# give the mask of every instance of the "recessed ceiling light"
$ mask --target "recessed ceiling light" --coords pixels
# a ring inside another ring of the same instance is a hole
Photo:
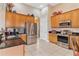
[[[40,5],[40,8],[43,8],[43,5]]]

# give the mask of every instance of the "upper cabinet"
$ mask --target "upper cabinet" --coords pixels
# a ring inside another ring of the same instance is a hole
[[[51,23],[52,25],[51,26],[55,28],[59,26],[58,22],[57,18],[58,20],[58,16],[54,16],[56,17],[51,17]]]
[[[59,15],[53,16],[51,18],[51,26],[52,28],[56,28],[61,27],[62,24],[63,26],[64,27],[77,28],[79,27],[79,22],[78,24],[79,20],[79,9],[75,9],[77,10],[73,10]]]
[[[15,27],[24,27],[25,23],[25,20],[28,20],[24,18],[26,17],[26,16],[18,14],[16,14],[16,18],[15,23],[16,24]]]
[[[14,20],[15,22],[15,27],[20,27],[21,25],[21,15],[19,15],[15,14],[16,19]]]
[[[6,21],[5,26],[8,27],[14,27],[15,23],[14,25],[15,21],[14,20],[16,19],[14,13],[7,12],[6,14],[6,18],[5,23]]]
[[[26,22],[30,22],[34,23],[34,17],[30,16],[26,16],[26,20],[27,18]]]
[[[8,27],[24,27],[25,25],[25,23],[32,22],[30,23],[34,23],[34,17],[32,16],[24,15],[16,13],[8,12],[6,14],[6,24],[5,22],[7,28]]]
[[[68,12],[61,14],[64,16],[64,20],[71,20],[72,14],[72,12]]]
[[[70,12],[72,12],[71,16],[72,18],[71,17],[72,21],[72,27],[77,28],[79,28],[79,9],[75,10]]]

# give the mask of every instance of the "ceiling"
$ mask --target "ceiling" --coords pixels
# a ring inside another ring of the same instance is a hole
[[[25,5],[28,5],[35,8],[39,9],[43,9],[44,8],[49,6],[47,5],[51,6],[54,6],[58,4],[59,3],[50,3],[52,4],[44,3],[28,3]]]
[[[43,3],[29,3],[27,4],[35,8],[40,9],[41,9],[47,6],[49,4]]]

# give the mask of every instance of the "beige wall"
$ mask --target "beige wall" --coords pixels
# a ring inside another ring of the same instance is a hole
[[[31,14],[29,15],[34,14],[36,16],[40,16],[39,10],[27,5],[28,4],[18,3],[14,3],[13,11],[14,10],[16,10],[17,13],[26,14],[24,15]]]
[[[49,23],[48,27],[50,31],[51,30],[50,26],[51,26],[50,22],[50,18],[53,12],[59,10],[63,10],[61,11],[65,12],[75,9],[79,8],[79,3],[63,3],[59,4],[53,7],[49,6],[48,11],[49,9],[48,13],[48,17]]]

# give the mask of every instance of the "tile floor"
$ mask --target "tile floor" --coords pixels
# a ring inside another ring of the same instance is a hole
[[[39,43],[41,44],[34,45],[36,44],[32,45],[27,45],[28,51],[30,56],[73,56],[73,51],[68,49],[63,48],[54,44],[48,42],[44,40],[39,40]],[[36,46],[37,46],[37,47],[36,48]],[[26,55],[27,55],[27,54],[26,53]]]
[[[4,49],[0,49],[0,55],[3,56],[22,56],[23,54],[24,51],[25,52],[24,55],[27,56],[72,56],[73,54],[72,50],[69,50],[56,45],[48,42],[44,40],[41,40],[41,38],[37,44],[29,45],[25,45],[25,50],[23,51],[23,49],[24,45],[21,45],[17,46]]]
[[[20,46],[16,46],[3,49],[0,49],[0,56],[22,56],[23,54],[23,46],[25,45],[18,45]]]

